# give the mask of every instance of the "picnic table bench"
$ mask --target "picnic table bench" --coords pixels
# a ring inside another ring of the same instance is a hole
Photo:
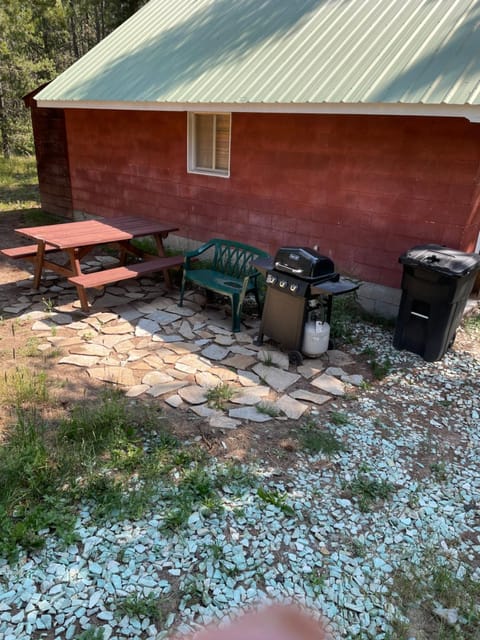
[[[181,288],[179,306],[183,305],[185,286],[188,281],[206,289],[230,298],[232,313],[232,332],[240,332],[240,314],[245,295],[250,292],[254,294],[257,306],[261,308],[257,282],[258,272],[253,265],[253,261],[258,258],[269,258],[267,253],[255,247],[242,243],[225,239],[214,238],[193,251],[185,252],[185,258]],[[196,268],[195,262],[210,255],[213,251],[207,268]]]

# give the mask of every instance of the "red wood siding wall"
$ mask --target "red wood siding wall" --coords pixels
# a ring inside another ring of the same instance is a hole
[[[65,126],[65,118],[63,110],[53,109],[37,108],[33,100],[28,104],[31,108],[31,113],[34,136],[40,192],[41,207],[46,211],[66,217],[71,218],[73,214],[72,203],[72,193],[71,189]]]
[[[221,236],[248,242],[274,253],[280,245],[318,245],[320,252],[332,257],[338,269],[367,281],[398,287],[402,271],[397,259],[406,248],[432,241],[472,252],[480,225],[480,193],[476,187],[480,164],[480,126],[458,119],[392,117],[232,114],[231,177],[223,178],[186,173],[187,118],[186,113],[67,110],[66,119],[74,209],[87,213],[107,215],[127,213],[161,218],[179,225],[180,235],[198,240]]]

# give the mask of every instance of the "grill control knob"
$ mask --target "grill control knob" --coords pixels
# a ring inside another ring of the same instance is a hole
[[[288,284],[287,281],[283,280],[282,279],[279,283],[279,285],[281,288],[285,288],[287,285]]]
[[[276,281],[277,280],[276,277],[271,274],[268,274],[266,280],[267,283],[270,284],[274,284]]]
[[[293,292],[297,291],[298,287],[298,284],[291,284],[290,287],[290,291]]]

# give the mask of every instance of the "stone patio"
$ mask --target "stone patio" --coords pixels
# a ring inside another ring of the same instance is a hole
[[[203,417],[213,428],[234,429],[242,423],[301,418],[304,414],[316,413],[318,406],[329,402],[332,398],[345,395],[352,387],[360,385],[364,379],[357,373],[355,363],[349,355],[338,351],[330,351],[316,359],[306,359],[301,366],[290,365],[287,355],[267,342],[261,348],[253,343],[259,329],[259,318],[245,316],[242,332],[235,334],[230,331],[231,320],[225,308],[202,307],[203,297],[199,292],[188,291],[183,308],[177,305],[178,291],[165,291],[163,283],[147,278],[123,283],[95,293],[90,315],[83,314],[75,297],[75,289],[63,280],[52,277],[40,291],[31,290],[31,278],[19,281],[16,302],[3,308],[4,313],[15,315],[21,321],[32,321],[31,330],[39,341],[38,348],[43,352],[56,348],[62,353],[57,365],[69,365],[81,368],[90,378],[120,386],[128,397],[156,397],[171,407]],[[208,390],[223,384],[228,385],[234,393],[224,410],[214,409],[207,402]],[[90,261],[91,268],[99,267],[95,261]]]

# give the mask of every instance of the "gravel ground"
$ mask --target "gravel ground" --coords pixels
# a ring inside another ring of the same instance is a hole
[[[263,601],[294,600],[327,619],[335,637],[387,639],[403,614],[393,594],[395,577],[407,567],[445,566],[459,579],[468,574],[480,582],[480,402],[479,397],[480,359],[465,351],[453,350],[437,363],[427,363],[412,354],[393,350],[390,333],[377,327],[358,325],[352,354],[374,347],[388,365],[389,373],[377,384],[357,390],[354,397],[339,398],[330,409],[337,411],[337,419],[327,426],[345,447],[334,455],[297,453],[297,463],[286,469],[271,468],[260,460],[244,471],[257,477],[257,487],[224,485],[222,513],[195,512],[190,516],[187,527],[172,535],[162,533],[164,505],[160,496],[154,508],[143,520],[115,522],[100,526],[94,522],[87,504],[81,509],[76,527],[79,542],[63,549],[52,536],[43,551],[22,558],[15,566],[0,560],[0,636],[6,640],[47,637],[78,638],[84,629],[102,627],[104,638],[163,638],[185,633]],[[133,594],[139,599],[155,599],[164,613],[160,620],[118,612],[117,601]],[[212,459],[209,472],[215,476],[223,463]],[[410,630],[410,638],[427,637]]]

